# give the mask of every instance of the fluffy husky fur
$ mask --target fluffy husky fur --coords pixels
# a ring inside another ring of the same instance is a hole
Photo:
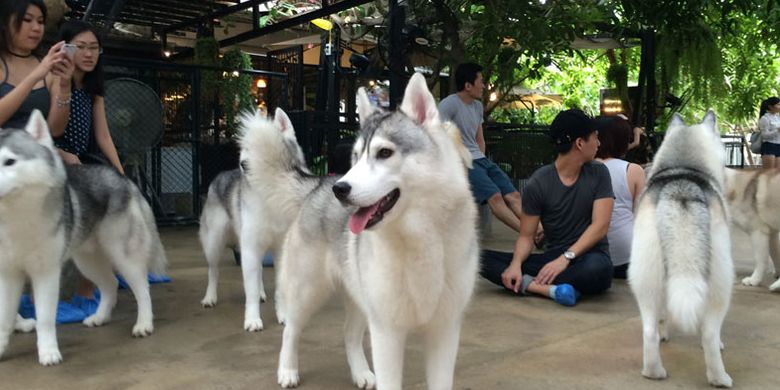
[[[342,290],[346,306],[345,345],[353,382],[360,388],[401,389],[405,339],[410,331],[420,331],[424,337],[428,388],[449,390],[452,386],[463,312],[472,294],[478,263],[478,247],[476,227],[476,206],[471,195],[465,165],[472,161],[459,140],[458,130],[454,125],[441,123],[435,103],[422,76],[416,73],[410,80],[399,112],[389,113],[374,109],[362,88],[357,94],[361,130],[353,149],[353,166],[344,177],[315,188],[307,197],[285,240],[277,286],[277,316],[285,325],[278,372],[278,382],[283,388],[299,385],[298,351],[301,332],[310,317],[336,288]],[[370,332],[375,377],[370,370],[361,344],[367,324]]]
[[[667,311],[670,319],[685,331],[692,332],[698,330],[701,334],[709,383],[714,386],[731,387],[732,380],[725,370],[722,362],[720,334],[722,323],[729,307],[734,276],[731,254],[727,208],[724,196],[724,168],[726,156],[717,128],[715,115],[709,110],[701,124],[687,127],[676,113],[654,161],[647,183],[647,187],[639,201],[635,222],[631,262],[628,274],[630,286],[635,296],[642,316],[644,343],[644,363],[642,374],[651,379],[663,379],[667,375],[660,358],[659,341],[667,335],[662,323]]]
[[[40,112],[35,110],[25,130],[11,129],[0,131],[0,269],[0,356],[6,348],[15,320],[19,329],[29,330],[32,321],[21,321],[15,313],[26,277],[31,279],[36,309],[39,362],[44,365],[58,364],[62,359],[56,337],[55,322],[62,262],[71,257],[82,273],[96,284],[101,292],[101,300],[96,313],[82,321],[87,326],[99,326],[109,321],[117,296],[117,281],[114,275],[114,268],[123,275],[135,295],[138,305],[138,319],[131,333],[135,336],[147,336],[153,332],[153,316],[147,276],[148,270],[163,274],[166,260],[150,207],[134,184],[111,168],[102,166],[64,166],[57,153],[45,121]]]
[[[777,269],[780,269],[780,214],[776,212],[780,207],[780,170],[744,170],[726,169],[727,197],[730,207],[733,226],[742,230],[750,236],[755,264],[755,269],[751,276],[742,279],[742,284],[749,286],[759,286],[767,276],[774,275]],[[773,291],[780,291],[780,280],[776,280],[768,288]]]
[[[207,199],[201,216],[199,236],[209,266],[207,291],[201,303],[205,307],[213,307],[217,302],[218,263],[225,249],[230,248],[241,253],[243,279],[246,298],[244,328],[248,331],[258,331],[263,329],[263,323],[260,317],[260,300],[265,301],[266,297],[263,284],[261,259],[269,249],[278,261],[284,235],[298,212],[305,196],[324,179],[311,176],[308,172],[302,151],[297,143],[293,127],[288,117],[281,109],[277,109],[273,121],[266,119],[258,112],[244,114],[241,118],[240,169],[221,173],[210,186]]]

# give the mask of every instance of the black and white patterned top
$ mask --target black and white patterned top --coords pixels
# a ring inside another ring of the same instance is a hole
[[[68,123],[63,136],[56,138],[55,141],[56,146],[79,157],[87,151],[91,139],[93,123],[93,104],[91,96],[83,89],[72,90],[70,111]]]

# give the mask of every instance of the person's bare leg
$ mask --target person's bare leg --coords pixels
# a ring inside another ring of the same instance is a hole
[[[765,169],[772,169],[776,167],[776,157],[772,155],[762,155],[761,158],[762,163],[762,167]]]
[[[528,286],[526,292],[528,293],[532,293],[552,299],[550,295],[550,289],[551,285],[543,285],[539,284],[535,281],[532,281]]]
[[[508,206],[519,219],[522,212],[522,208],[521,197],[519,192],[515,191],[516,192],[509,193],[504,195],[503,198],[505,202]]]
[[[520,231],[520,220],[505,202],[504,199],[500,193],[496,193],[488,199],[488,205],[493,213],[499,220],[512,229],[519,233]]]

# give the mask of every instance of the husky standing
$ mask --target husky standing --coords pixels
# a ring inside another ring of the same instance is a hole
[[[780,213],[776,212],[780,209],[780,170],[746,170],[726,169],[727,190],[726,195],[730,207],[733,226],[741,229],[749,235],[755,264],[754,271],[751,276],[742,279],[742,284],[748,286],[759,286],[766,277],[774,274],[780,267]],[[780,278],[768,287],[772,291],[780,291]]]
[[[44,365],[58,364],[62,359],[56,337],[55,322],[62,262],[71,257],[84,275],[95,283],[102,293],[96,313],[82,321],[87,326],[100,326],[108,321],[117,299],[117,282],[112,269],[117,269],[127,281],[138,302],[138,316],[132,335],[142,337],[153,333],[153,316],[147,276],[148,271],[163,274],[166,260],[150,208],[135,185],[110,167],[81,165],[65,167],[59,157],[42,114],[35,110],[24,130],[10,129],[0,131],[0,309],[0,356],[4,352],[18,316],[16,312],[25,279],[31,279],[36,308],[39,362]],[[16,323],[20,327],[29,326],[29,321]]]
[[[273,122],[263,118],[259,112],[241,116],[240,162],[241,169],[224,172],[217,176],[210,186],[201,217],[199,235],[209,267],[207,291],[201,303],[205,307],[213,307],[217,302],[217,288],[220,257],[227,247],[241,252],[243,280],[246,298],[244,328],[248,331],[258,331],[263,329],[259,304],[267,298],[263,287],[261,259],[269,249],[278,260],[283,237],[299,210],[305,196],[324,179],[312,176],[307,169],[302,151],[297,142],[293,127],[287,115],[280,109],[276,109]]]
[[[460,141],[457,127],[441,123],[436,105],[421,74],[415,74],[410,80],[399,112],[389,113],[374,109],[362,87],[357,96],[361,130],[353,148],[352,168],[331,187],[322,185],[309,194],[286,237],[277,282],[277,314],[285,325],[278,372],[278,382],[283,387],[295,387],[299,384],[298,345],[302,330],[308,320],[335,288],[343,288],[346,306],[345,345],[353,381],[359,388],[401,389],[405,342],[408,332],[421,331],[424,339],[428,388],[433,389],[452,389],[463,312],[472,294],[477,271],[479,253],[476,228],[476,206],[470,190],[465,166],[472,160]],[[370,334],[375,377],[370,370],[362,346],[367,321]]]
[[[719,387],[732,387],[732,380],[726,372],[722,361],[720,336],[722,323],[729,307],[734,276],[728,226],[729,221],[724,193],[724,171],[726,153],[718,132],[714,113],[710,110],[699,125],[686,126],[678,114],[674,115],[655,159],[637,209],[628,278],[639,307],[643,323],[644,357],[643,376],[653,379],[663,379],[667,375],[660,358],[659,341],[668,337],[663,321],[666,314],[686,332],[700,331],[706,364],[706,374],[710,384]]]

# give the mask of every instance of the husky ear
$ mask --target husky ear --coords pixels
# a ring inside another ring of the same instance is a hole
[[[53,140],[50,133],[47,123],[42,114],[39,110],[35,109],[32,113],[25,128],[26,131],[40,144],[52,149],[54,148]]]
[[[376,109],[368,97],[366,90],[362,87],[360,87],[357,92],[356,97],[356,103],[358,111],[359,119],[361,123],[375,112]]]
[[[288,116],[282,109],[277,107],[274,114],[274,125],[281,133],[285,133],[291,130],[294,134],[294,129],[292,124]]]
[[[684,127],[685,125],[684,121],[681,115],[677,112],[676,111],[673,115],[671,120],[669,124],[670,127]]]
[[[708,109],[708,110],[704,117],[702,121],[702,124],[714,130],[712,131],[718,132],[717,129],[717,121],[716,116],[712,109]]]
[[[437,107],[433,97],[428,89],[425,79],[421,73],[415,73],[411,78],[407,86],[401,106],[401,111],[411,117],[418,125],[422,126],[429,122],[434,120],[438,121],[439,115]]]

